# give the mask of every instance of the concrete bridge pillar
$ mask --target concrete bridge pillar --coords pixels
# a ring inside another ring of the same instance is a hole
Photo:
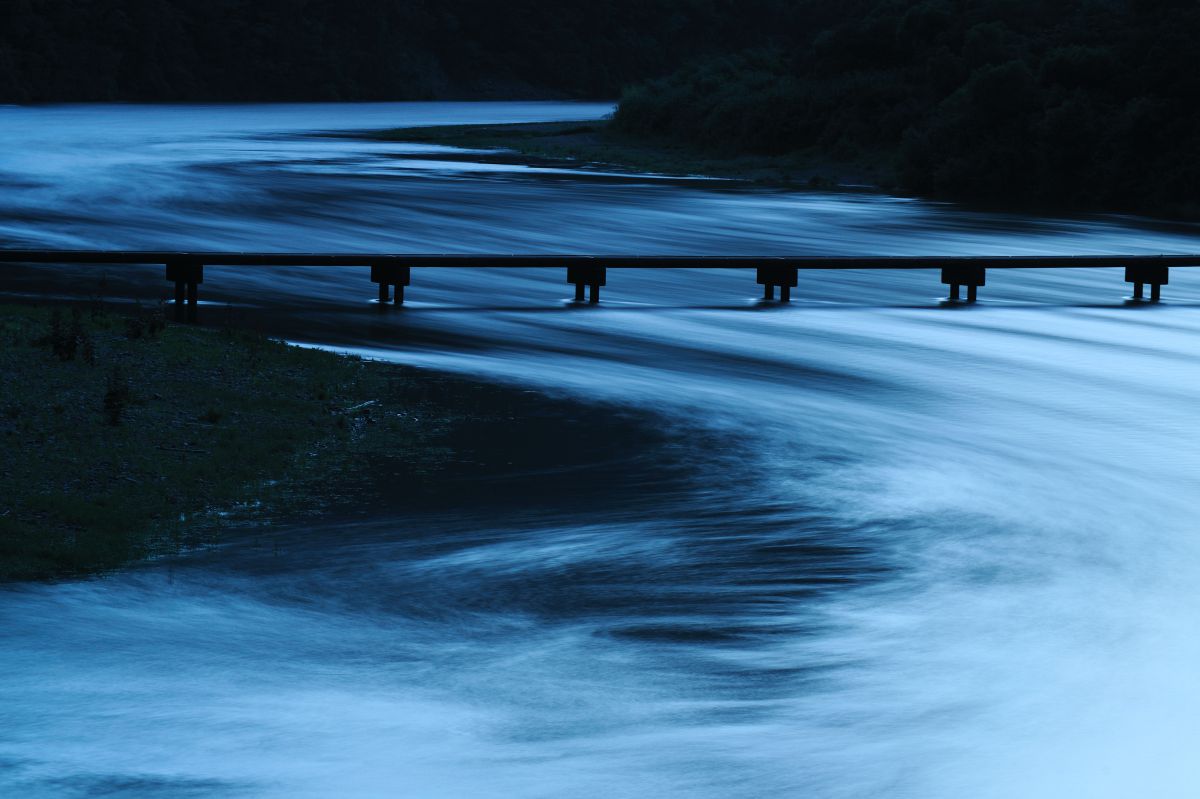
[[[568,266],[567,271],[567,282],[573,284],[575,288],[575,301],[580,303],[584,301],[585,286],[590,288],[589,303],[594,304],[599,302],[599,291],[601,287],[606,285],[606,268],[601,266],[586,265],[584,266]]]
[[[757,283],[764,286],[764,300],[773,300],[775,287],[780,288],[780,302],[790,302],[791,289],[798,285],[798,268],[789,266],[770,266],[757,268]]]
[[[181,260],[165,263],[166,280],[174,283],[174,297],[177,317],[181,314],[186,303],[190,315],[194,315],[195,309],[198,304],[198,285],[203,282],[203,265],[192,261]]]
[[[395,290],[395,304],[400,305],[404,303],[405,287],[411,284],[411,267],[401,265],[390,264],[371,264],[371,281],[378,284],[380,304],[385,304],[391,301],[390,290],[393,286]]]
[[[1144,293],[1144,284],[1149,284],[1151,288],[1151,301],[1156,302],[1160,301],[1161,295],[1161,286],[1169,283],[1169,267],[1153,265],[1145,266],[1125,267],[1125,282],[1134,284],[1133,298],[1137,300],[1143,299]]]
[[[986,285],[986,271],[984,267],[974,266],[954,266],[941,269],[941,282],[950,286],[948,299],[954,301],[960,300],[960,286],[966,286],[968,291],[967,302],[972,303],[977,302],[977,291],[979,287]]]

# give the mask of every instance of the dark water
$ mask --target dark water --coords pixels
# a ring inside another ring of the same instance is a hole
[[[1119,271],[998,272],[975,309],[942,308],[934,273],[804,273],[792,308],[761,307],[747,272],[611,271],[602,308],[571,309],[559,271],[417,271],[406,309],[380,316],[363,269],[206,270],[205,311],[267,324],[290,338],[600,403],[552,413],[539,436],[562,436],[561,473],[529,472],[501,502],[463,504],[270,531],[287,542],[278,552],[243,546],[98,580],[0,592],[0,794],[35,797],[464,797],[1194,797],[1200,785],[1197,493],[1200,277],[1177,269],[1161,307],[1129,307]],[[948,254],[1200,251],[1195,228],[1125,218],[1037,219],[885,197],[757,190],[735,184],[514,165],[440,148],[353,141],[317,133],[411,124],[599,117],[605,106],[538,104],[0,109],[0,242],[5,246],[542,252]],[[4,283],[14,293],[87,292],[96,275],[61,269],[51,279],[15,269]],[[160,268],[109,273],[109,291],[153,300],[165,291]],[[517,472],[523,459],[522,432],[510,436]]]

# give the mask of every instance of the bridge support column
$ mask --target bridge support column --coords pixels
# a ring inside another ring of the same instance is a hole
[[[396,305],[402,305],[404,301],[405,287],[411,284],[411,267],[401,265],[390,264],[371,264],[370,280],[378,284],[378,295],[380,304],[386,304],[391,300],[390,289],[394,288],[394,300]]]
[[[984,267],[968,266],[954,266],[941,269],[941,282],[950,286],[948,299],[957,302],[960,298],[960,287],[967,286],[967,303],[973,303],[977,302],[977,292],[979,287],[986,285],[986,271]]]
[[[174,283],[174,298],[177,318],[182,316],[186,302],[189,317],[194,317],[198,299],[198,285],[203,282],[203,265],[198,263],[183,260],[170,262],[165,265],[166,280]]]
[[[789,266],[757,267],[757,283],[764,285],[764,300],[774,300],[774,290],[777,286],[780,290],[780,302],[790,302],[791,288],[798,286],[798,268]]]
[[[567,268],[567,282],[575,285],[575,302],[584,302],[584,291],[586,285],[590,290],[588,300],[591,304],[599,303],[600,287],[606,285],[606,268],[601,266],[571,266]]]
[[[1161,286],[1169,283],[1169,271],[1167,266],[1139,266],[1125,268],[1125,281],[1134,285],[1133,298],[1137,300],[1143,299],[1144,284],[1149,284],[1151,289],[1151,302],[1158,302],[1161,298]]]

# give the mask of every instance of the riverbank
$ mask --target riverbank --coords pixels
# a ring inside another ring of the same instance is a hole
[[[591,122],[564,122],[439,126],[394,129],[366,132],[369,139],[425,143],[474,150],[496,150],[486,158],[497,162],[551,165],[566,162],[571,166],[685,177],[705,176],[792,188],[862,190],[877,190],[887,185],[890,171],[886,165],[868,158],[855,162],[840,162],[815,152],[773,156],[723,156],[677,141],[636,136],[616,130],[608,121]],[[482,160],[477,153],[471,154],[472,161]]]
[[[450,455],[444,438],[456,423],[479,413],[481,398],[410,369],[288,345],[255,333],[166,324],[161,307],[126,315],[79,307],[70,310],[4,304],[0,309],[0,433],[5,453],[0,470],[0,581],[42,579],[92,573],[216,540],[221,528],[316,512],[365,476],[364,468],[386,470],[394,492],[419,492],[422,478],[438,471]]]

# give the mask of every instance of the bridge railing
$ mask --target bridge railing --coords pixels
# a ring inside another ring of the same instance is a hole
[[[1134,299],[1143,299],[1144,286],[1150,285],[1152,302],[1160,299],[1161,286],[1168,283],[1170,267],[1200,266],[1200,254],[1148,255],[1002,256],[891,256],[873,257],[843,256],[691,256],[456,254],[223,252],[82,250],[8,250],[0,250],[0,263],[51,264],[163,264],[167,280],[174,283],[176,304],[194,306],[198,301],[198,287],[204,280],[204,266],[347,266],[370,267],[371,280],[378,284],[379,301],[402,303],[414,268],[566,268],[567,282],[575,286],[575,300],[582,302],[587,287],[589,302],[597,302],[609,268],[755,268],[757,283],[763,286],[764,299],[774,299],[777,288],[782,302],[789,301],[799,270],[939,269],[942,282],[950,287],[949,300],[960,300],[960,287],[967,287],[967,302],[975,302],[978,288],[985,285],[987,269],[1124,267],[1125,281],[1134,284]]]

